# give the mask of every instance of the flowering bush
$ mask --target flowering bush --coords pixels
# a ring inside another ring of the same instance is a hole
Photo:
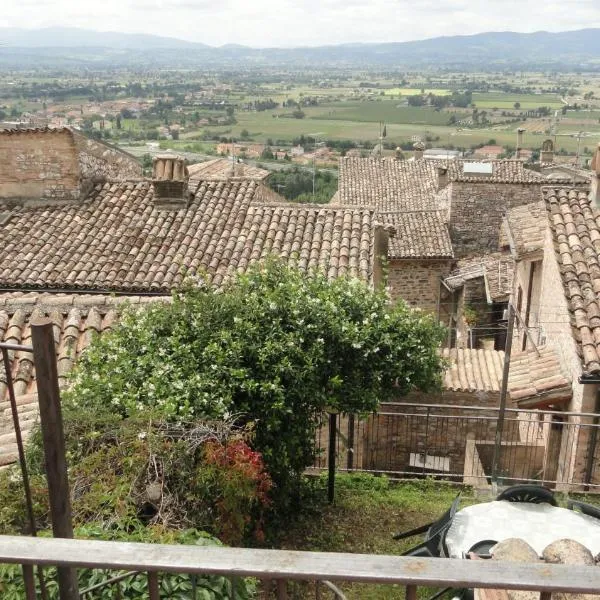
[[[439,383],[442,363],[437,349],[445,333],[427,314],[410,309],[402,302],[392,305],[384,292],[375,291],[357,280],[340,278],[332,281],[316,273],[310,276],[277,262],[270,262],[239,276],[219,292],[197,284],[176,293],[171,304],[158,304],[141,311],[128,311],[115,331],[104,335],[83,355],[69,399],[76,409],[107,410],[124,418],[154,410],[171,422],[204,418],[220,419],[236,413],[255,425],[254,449],[260,452],[274,483],[272,497],[284,502],[294,495],[301,474],[314,458],[313,440],[319,414],[326,409],[363,414],[377,409],[378,403],[414,389],[431,389]]]

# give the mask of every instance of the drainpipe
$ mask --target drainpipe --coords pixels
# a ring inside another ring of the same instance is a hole
[[[595,415],[592,421],[593,426],[590,437],[588,449],[588,454],[586,462],[585,475],[585,482],[584,491],[589,491],[589,484],[591,483],[594,466],[594,459],[598,442],[598,426],[600,422],[600,387],[597,387],[595,405],[594,411]],[[582,375],[579,379],[579,384],[600,386],[600,378],[586,375]]]

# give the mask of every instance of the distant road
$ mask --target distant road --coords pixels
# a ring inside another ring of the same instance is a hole
[[[284,162],[277,162],[243,159],[243,163],[253,166],[258,166],[273,171],[279,171],[292,169],[296,167],[312,172],[312,168],[308,166]],[[150,149],[145,146],[138,146],[120,145],[119,147],[140,159],[144,154],[148,154],[152,156],[167,152],[169,150],[159,149]],[[219,158],[213,155],[175,150],[177,154],[186,158],[191,162],[199,162]],[[335,169],[329,168],[319,168],[318,171],[323,172],[329,172],[336,176],[339,172]]]

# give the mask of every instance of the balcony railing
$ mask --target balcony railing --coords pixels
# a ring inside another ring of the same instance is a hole
[[[31,572],[34,565],[94,569],[124,570],[147,573],[150,600],[159,600],[160,573],[219,575],[233,578],[254,577],[264,582],[275,582],[275,597],[279,600],[288,599],[288,580],[350,582],[404,586],[406,600],[416,600],[418,586],[459,589],[469,588],[541,591],[541,600],[549,600],[552,592],[588,594],[598,594],[600,590],[600,568],[593,566],[555,565],[544,563],[506,563],[489,560],[475,561],[469,560],[290,551],[255,549],[165,545],[63,539],[0,536],[0,563],[20,564]],[[34,587],[28,586],[26,600],[36,599]]]
[[[314,443],[319,454],[313,468],[320,470],[329,468],[329,456],[334,456],[337,470],[383,473],[396,478],[431,477],[482,487],[492,482],[499,409],[493,407],[435,404],[388,403],[382,405],[380,412],[363,419],[349,415],[336,415],[335,448],[332,454],[329,447],[332,430],[325,414]],[[515,483],[534,482],[565,491],[600,491],[600,427],[598,414],[542,410],[527,410],[510,408],[506,410],[500,443],[497,449],[496,480],[499,485],[511,485]]]

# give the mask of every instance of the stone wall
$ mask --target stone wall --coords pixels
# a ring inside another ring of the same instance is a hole
[[[536,267],[533,291],[531,300],[530,325],[533,334],[538,340],[557,349],[564,372],[570,376],[573,382],[573,393],[571,403],[565,409],[570,412],[594,412],[597,385],[581,385],[578,380],[582,373],[581,359],[571,323],[571,318],[557,260],[551,230],[547,230],[544,246],[544,258],[539,269]],[[591,429],[585,425],[591,420],[575,416],[560,417],[560,450],[557,462],[556,480],[560,482],[583,481],[588,457]],[[523,291],[522,314],[525,315],[529,269],[529,264],[519,263],[516,272],[516,286],[521,285]],[[515,329],[514,343],[513,352],[522,348],[523,331]],[[600,477],[600,469],[596,469],[597,477]]]
[[[80,133],[73,131],[73,136],[79,155],[79,161],[82,178],[94,183],[106,181],[121,181],[131,179],[140,179],[142,175],[142,167],[139,161],[133,156],[111,145],[90,139]]]
[[[440,290],[440,278],[449,275],[452,260],[405,259],[401,260],[396,259],[389,262],[388,279],[388,286],[393,300],[402,299],[412,306],[418,307],[433,313],[437,312]]]
[[[32,204],[42,202],[46,204],[54,202],[62,203],[78,199],[80,195],[80,172],[77,149],[72,134],[68,129],[60,130],[18,130],[0,132],[0,199],[12,199],[21,203]]]
[[[537,184],[508,184],[469,182],[452,182],[451,187],[451,196],[449,229],[456,257],[466,256],[484,251],[498,251],[499,233],[503,214],[507,209],[539,200],[541,191],[541,186]]]

